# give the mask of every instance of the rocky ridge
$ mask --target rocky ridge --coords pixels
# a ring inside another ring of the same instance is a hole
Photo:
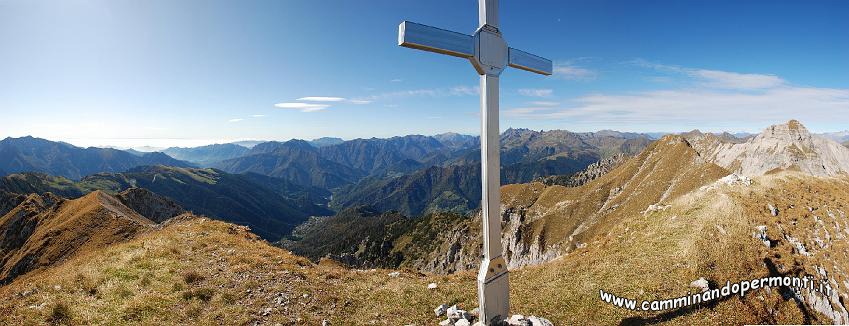
[[[717,164],[731,171],[750,176],[762,175],[780,169],[798,170],[804,173],[815,176],[834,176],[849,173],[849,149],[830,139],[817,135],[811,134],[799,121],[791,120],[786,123],[770,126],[753,138],[741,143],[736,142],[711,134],[702,134],[684,135],[704,159]]]

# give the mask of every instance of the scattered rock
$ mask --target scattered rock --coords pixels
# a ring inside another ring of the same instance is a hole
[[[805,256],[810,256],[810,254],[807,250],[803,243],[802,243],[798,240],[790,236],[786,235],[785,234],[785,239],[792,244],[795,248],[797,252]]]
[[[397,272],[392,272],[387,275],[390,277],[398,277],[400,276],[400,272],[399,272],[395,271]]]
[[[733,173],[720,179],[718,182],[723,183],[727,185],[736,185],[749,186],[753,183],[751,179],[744,175],[740,175],[736,173]]]
[[[437,284],[435,283],[431,283],[428,285],[428,289],[435,289],[437,288]]]
[[[766,232],[767,230],[767,226],[763,225],[761,225],[756,227],[757,231],[753,232],[752,237],[754,238],[762,241],[766,247],[771,248],[772,246],[772,242],[768,237]]]
[[[703,292],[709,291],[709,283],[704,277],[700,277],[700,278],[692,282],[691,282],[690,286],[695,288],[699,288]]]
[[[531,316],[527,319],[530,320],[532,326],[554,326],[552,322],[547,319],[541,317]]]
[[[773,204],[769,203],[768,206],[768,208],[772,216],[777,216],[779,212],[779,211],[775,206],[774,208]]]
[[[447,304],[443,304],[434,309],[434,311],[437,317],[439,317],[446,313],[448,307]]]
[[[640,213],[645,214],[644,215],[652,212],[663,211],[670,208],[672,206],[668,205],[656,204],[651,204],[642,212]]]
[[[531,322],[522,315],[513,315],[508,319],[506,320],[508,325],[513,326],[531,326]]]
[[[466,319],[460,319],[453,324],[456,326],[469,326],[471,325],[469,321]]]
[[[272,310],[272,308],[264,308],[262,312],[262,316],[267,316],[271,314]]]
[[[442,321],[438,324],[441,326],[448,326],[452,324],[452,323],[451,319],[447,319]]]
[[[322,326],[329,326],[330,324],[327,320],[323,320],[322,322]]]
[[[449,307],[446,312],[447,316],[449,319],[453,319],[455,320],[460,319],[459,312],[457,306],[458,305],[454,305],[450,307]]]
[[[471,315],[475,317],[479,317],[480,315],[480,308],[474,308],[470,313]]]

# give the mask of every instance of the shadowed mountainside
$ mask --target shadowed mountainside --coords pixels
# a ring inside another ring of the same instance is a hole
[[[168,197],[181,207],[196,213],[251,227],[258,234],[274,242],[312,215],[331,215],[332,211],[319,204],[322,196],[321,191],[289,184],[287,181],[259,175],[235,175],[212,169],[181,168],[158,166],[135,167],[126,173],[103,173],[87,176],[77,183],[61,177],[53,177],[42,174],[15,174],[0,178],[0,189],[15,193],[35,193],[42,194],[49,192],[68,198],[76,198],[93,191],[100,190],[115,194],[134,188],[144,188],[158,195]]]

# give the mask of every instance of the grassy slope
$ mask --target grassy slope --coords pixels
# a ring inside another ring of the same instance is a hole
[[[447,276],[427,275],[404,270],[398,278],[388,277],[389,270],[359,271],[344,269],[329,263],[314,264],[274,247],[233,225],[205,219],[195,219],[172,225],[125,243],[75,258],[61,266],[19,279],[11,285],[0,289],[0,304],[0,323],[40,323],[67,315],[74,323],[120,324],[133,321],[143,324],[251,324],[255,321],[313,325],[327,318],[333,325],[404,324],[430,325],[438,322],[431,310],[440,303],[459,303],[470,309],[475,306],[474,273],[466,272]],[[834,239],[830,250],[813,250],[814,243],[806,239],[812,257],[794,255],[789,243],[781,242],[772,250],[750,236],[756,225],[768,225],[771,238],[779,238],[778,225],[783,225],[784,232],[803,239],[803,233],[817,230],[807,209],[848,211],[849,193],[846,179],[813,179],[785,173],[757,178],[752,187],[726,186],[697,191],[668,202],[670,209],[646,214],[635,214],[606,229],[606,236],[549,263],[513,271],[510,276],[513,312],[546,316],[559,325],[580,324],[594,325],[659,323],[666,324],[821,323],[831,321],[782,297],[776,290],[753,290],[745,298],[732,297],[712,306],[659,313],[633,313],[599,301],[598,289],[641,300],[677,297],[693,290],[688,283],[701,276],[720,283],[770,275],[764,259],[772,261],[780,274],[811,273],[814,263],[824,266],[841,282],[846,259],[829,253],[845,252],[846,239]],[[767,202],[787,210],[773,218],[766,207]],[[281,292],[289,304],[276,305],[275,300]],[[440,284],[436,290],[425,289],[430,281]],[[38,291],[25,297],[18,294],[33,289]],[[268,316],[262,316],[263,308],[273,308]]]

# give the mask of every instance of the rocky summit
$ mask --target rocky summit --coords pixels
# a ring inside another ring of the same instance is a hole
[[[704,159],[715,163],[731,171],[750,176],[762,175],[780,169],[798,170],[804,173],[816,176],[835,176],[849,173],[849,149],[831,139],[810,133],[799,121],[791,120],[786,123],[770,126],[756,136],[744,142],[737,143],[711,134],[700,134],[687,137],[694,147]]]

